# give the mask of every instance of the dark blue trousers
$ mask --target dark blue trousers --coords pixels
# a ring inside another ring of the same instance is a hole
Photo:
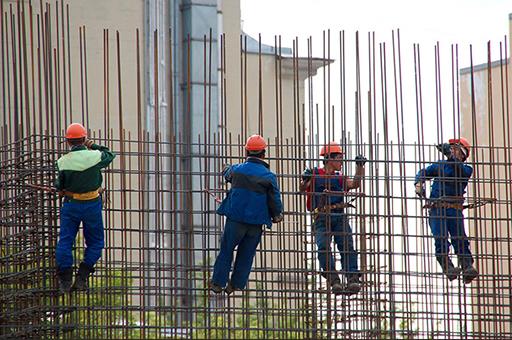
[[[222,287],[226,286],[233,261],[233,253],[236,246],[237,248],[237,253],[231,277],[231,283],[233,287],[241,289],[245,288],[250,274],[256,250],[261,240],[262,234],[262,226],[237,222],[227,219],[225,224],[225,228],[222,237],[220,250],[214,266],[214,272],[212,278],[212,282]]]
[[[471,252],[469,248],[469,243],[464,228],[464,217],[461,210],[449,208],[434,208],[430,210],[429,223],[435,242],[435,252],[436,256],[448,256],[450,245],[452,245],[456,254],[462,259],[469,262],[469,265],[473,263]],[[451,244],[449,238],[451,235]]]
[[[64,202],[60,212],[60,231],[59,240],[56,249],[56,259],[58,270],[64,270],[72,267],[73,261],[72,249],[81,222],[83,225],[83,233],[86,245],[83,262],[92,268],[101,256],[102,249],[104,248],[104,228],[102,214],[102,203],[101,198],[90,202]]]
[[[331,250],[331,244],[333,237],[341,256],[341,264],[346,276],[354,274],[359,275],[357,256],[354,246],[352,230],[349,223],[346,215],[338,213],[334,214],[321,214],[315,219],[314,224],[315,238],[318,250],[318,258],[321,267],[324,272],[324,276],[331,278],[338,278],[336,270],[335,260]]]

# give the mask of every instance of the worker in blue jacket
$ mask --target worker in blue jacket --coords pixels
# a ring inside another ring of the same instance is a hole
[[[267,144],[260,135],[251,135],[245,145],[247,158],[244,163],[226,166],[223,171],[223,175],[226,182],[231,183],[231,188],[217,211],[218,215],[226,216],[225,226],[221,241],[220,251],[216,260],[209,288],[215,293],[221,293],[226,286],[225,291],[228,295],[236,290],[241,290],[245,288],[250,274],[257,247],[261,240],[263,230],[262,225],[270,229],[273,223],[277,223],[283,221],[283,209],[280,190],[278,186],[275,174],[270,171],[268,163],[264,161]],[[237,254],[231,277],[228,283],[228,279],[233,259],[233,251],[237,247]]]
[[[469,142],[464,138],[450,139],[448,143],[440,144],[438,148],[447,158],[447,160],[441,160],[428,166],[417,173],[415,179],[415,189],[417,196],[426,197],[424,184],[426,180],[432,180],[430,199],[427,205],[430,209],[429,214],[429,223],[435,242],[435,255],[444,273],[450,281],[455,280],[461,272],[460,268],[455,268],[449,256],[450,243],[448,239],[449,234],[455,252],[458,256],[459,264],[462,269],[463,280],[467,285],[478,276],[478,272],[473,266],[474,261],[469,247],[469,243],[464,228],[463,206],[464,196],[469,179],[472,175],[473,171],[472,167],[464,163],[470,154],[471,147]]]

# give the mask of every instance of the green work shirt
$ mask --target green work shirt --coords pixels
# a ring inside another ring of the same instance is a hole
[[[64,190],[69,192],[78,193],[83,193],[92,191],[101,187],[102,183],[102,178],[101,169],[107,167],[113,160],[116,156],[106,147],[94,144],[88,149],[83,145],[73,147],[70,152],[58,159],[57,163],[58,175],[55,186],[58,191]]]

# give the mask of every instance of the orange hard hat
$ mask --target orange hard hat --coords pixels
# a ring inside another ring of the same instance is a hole
[[[251,136],[247,139],[245,146],[246,151],[262,151],[266,149],[267,145],[264,139],[259,135],[256,134]]]
[[[327,155],[336,153],[339,154],[343,154],[342,148],[341,147],[338,143],[334,142],[330,142],[322,147],[320,152],[320,156],[327,156]]]
[[[458,138],[449,139],[449,144],[457,144],[463,146],[466,150],[466,157],[470,157],[469,156],[471,150],[471,146],[469,142],[466,138],[462,137]]]
[[[78,139],[87,137],[87,132],[84,126],[78,123],[73,123],[68,126],[68,127],[66,131],[66,139]]]

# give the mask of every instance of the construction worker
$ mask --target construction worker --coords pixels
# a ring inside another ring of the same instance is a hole
[[[73,123],[66,130],[66,143],[71,147],[71,151],[57,160],[58,176],[55,186],[60,195],[65,198],[60,213],[60,233],[56,251],[57,272],[59,279],[59,291],[64,294],[72,289],[81,290],[86,290],[89,275],[94,272],[94,266],[101,256],[101,252],[104,247],[104,229],[102,215],[102,202],[100,194],[102,182],[102,177],[100,169],[107,167],[116,156],[106,147],[94,144],[92,140],[87,139],[87,131],[81,124]],[[80,263],[75,281],[72,288],[72,270],[73,262],[72,247],[76,237],[80,223],[83,223],[83,230],[86,246],[83,262]]]
[[[222,292],[226,285],[225,292],[229,294],[236,290],[241,290],[245,288],[248,280],[256,250],[260,242],[263,230],[262,225],[270,229],[273,223],[277,223],[283,221],[283,209],[280,192],[275,174],[270,171],[268,163],[264,161],[267,144],[260,135],[253,135],[247,139],[245,146],[247,159],[243,163],[234,165],[226,165],[222,173],[225,181],[231,184],[231,188],[217,210],[218,215],[226,216],[225,226],[221,241],[220,251],[215,262],[213,275],[210,284],[210,289],[217,294]],[[233,259],[233,253],[236,246],[237,253],[231,277],[228,284],[228,279]]]
[[[342,149],[338,143],[332,142],[321,148],[320,155],[323,159],[324,168],[307,169],[303,172],[300,190],[307,193],[307,202],[308,210],[313,212],[313,228],[318,251],[317,255],[322,269],[322,275],[327,281],[335,295],[355,295],[361,290],[360,275],[357,259],[357,254],[354,248],[353,233],[344,209],[349,206],[344,201],[344,194],[350,190],[359,188],[364,174],[364,166],[367,159],[360,155],[355,158],[356,170],[355,175],[352,179],[347,176],[341,174],[343,155]],[[342,285],[339,274],[336,270],[335,261],[331,251],[331,244],[333,236],[341,256],[342,267],[347,281],[346,285]]]
[[[479,275],[473,265],[474,261],[469,247],[469,243],[464,228],[463,206],[464,196],[469,179],[472,175],[473,171],[472,167],[464,163],[470,154],[471,145],[465,138],[449,139],[449,143],[440,144],[436,147],[448,158],[444,160],[440,160],[419,171],[415,178],[415,193],[422,198],[426,197],[425,180],[432,180],[429,203],[425,206],[429,208],[429,223],[435,242],[435,254],[443,272],[450,281],[454,280],[460,275],[460,268],[455,268],[449,256],[449,247],[448,234],[451,234],[451,242],[458,257],[459,264],[462,269],[463,282],[468,284]]]

